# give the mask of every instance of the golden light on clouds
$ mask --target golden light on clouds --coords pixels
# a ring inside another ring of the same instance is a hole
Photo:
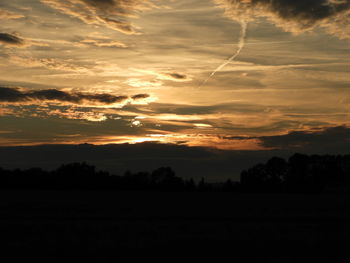
[[[291,134],[335,127],[347,127],[350,123],[350,58],[349,39],[350,1],[248,0],[161,0],[157,1],[125,0],[97,1],[73,0],[33,0],[14,0],[0,3],[0,128],[0,144],[7,145],[54,143],[132,143],[153,142],[236,150],[257,150],[274,148],[261,142],[268,136],[287,136]],[[242,24],[247,25],[246,36],[242,42]],[[32,130],[40,127],[40,139]],[[240,55],[229,61],[238,49]]]
[[[265,148],[258,144],[260,143],[258,139],[251,139],[247,138],[246,140],[239,139],[237,140],[221,138],[218,136],[211,136],[203,134],[148,134],[145,136],[116,136],[102,137],[97,139],[93,143],[97,145],[111,144],[116,143],[123,143],[134,144],[147,142],[151,142],[165,144],[178,144],[190,146],[195,147],[209,147],[222,150],[261,150]]]

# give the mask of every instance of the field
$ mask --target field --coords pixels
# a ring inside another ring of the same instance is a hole
[[[129,257],[144,255],[159,256],[161,252],[170,251],[167,256],[182,258],[188,250],[197,258],[209,254],[215,258],[221,255],[228,254],[242,262],[300,262],[301,258],[311,260],[329,259],[329,262],[341,262],[342,249],[350,242],[350,196],[344,195],[240,195],[229,193],[167,193],[133,192],[65,191],[18,191],[0,191],[0,224],[1,238],[6,244],[6,250],[12,252],[15,257],[18,250],[33,255],[44,255],[51,258],[51,262],[73,254],[81,258],[98,259],[105,256],[116,258],[127,253]]]

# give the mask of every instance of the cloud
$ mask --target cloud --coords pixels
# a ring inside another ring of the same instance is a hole
[[[86,45],[89,45],[97,47],[106,47],[123,48],[127,48],[127,45],[121,42],[117,41],[104,41],[92,39],[86,39],[79,42]]]
[[[6,55],[7,58],[9,62],[19,66],[32,68],[35,67],[42,67],[47,68],[51,70],[67,71],[80,72],[88,72],[88,69],[84,68],[84,67],[72,64],[64,60],[57,59],[51,58],[43,58],[23,57],[15,55]]]
[[[15,88],[0,87],[0,102],[7,102],[12,103],[16,102],[45,101],[52,101],[65,102],[74,104],[95,103],[105,105],[107,105],[124,102],[128,99],[128,96],[117,96],[110,94],[105,93],[97,94],[93,94],[74,92],[67,92],[59,90],[54,89],[40,90],[28,91]]]
[[[0,31],[0,44],[4,45],[6,47],[13,47],[22,48],[30,46],[48,46],[47,44],[39,42],[40,41],[35,41],[27,39],[25,39],[21,37],[16,34],[2,33]]]
[[[318,27],[324,28],[330,33],[340,38],[350,38],[350,0],[270,0],[214,0],[219,6],[225,8],[227,16],[237,21],[245,21],[247,22],[253,20],[257,17],[264,17],[266,18],[277,26],[288,32],[296,33],[296,34],[308,31],[311,31]]]
[[[109,118],[103,113],[99,112],[97,112],[92,109],[88,111],[83,111],[79,110],[73,106],[74,107],[65,107],[66,109],[63,107],[59,109],[50,110],[46,109],[45,111],[46,117],[48,116],[52,116],[69,119],[74,120],[84,120],[92,122],[100,122],[105,121]]]
[[[144,80],[137,78],[132,78],[128,79],[124,82],[130,86],[140,88],[157,88],[162,86],[163,84],[163,82],[159,80]]]
[[[0,9],[0,20],[17,19],[22,18],[25,16],[18,14],[2,9]]]
[[[146,0],[68,0],[64,1],[58,0],[41,0],[41,2],[61,12],[79,19],[87,24],[92,24],[105,26],[114,30],[116,30],[126,34],[136,34],[138,33],[135,27],[129,22],[125,20],[128,17],[134,16],[139,12],[143,10],[148,9],[155,6],[150,1]]]
[[[262,146],[266,148],[281,149],[287,149],[296,151],[319,152],[337,153],[338,152],[348,153],[348,150],[350,146],[350,127],[344,126],[337,126],[335,127],[329,127],[322,129],[318,130],[302,131],[292,131],[287,134],[282,135],[268,136],[259,137]]]
[[[13,34],[4,33],[0,33],[0,44],[2,44],[12,46],[24,46],[25,44],[25,40]]]
[[[178,82],[184,82],[193,80],[191,78],[191,77],[185,74],[176,72],[164,71],[160,72],[156,70],[152,70],[148,69],[146,70],[144,69],[132,68],[133,71],[138,72],[144,74],[154,75],[159,80],[168,80]]]
[[[177,82],[183,82],[190,81],[191,79],[190,77],[184,74],[175,72],[162,72],[157,74],[158,77],[156,78],[163,80],[169,80]]]
[[[132,98],[134,100],[145,99],[150,97],[150,95],[148,94],[135,94],[137,95],[133,95]]]

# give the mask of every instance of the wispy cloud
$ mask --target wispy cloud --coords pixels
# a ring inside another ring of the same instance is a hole
[[[85,39],[79,42],[86,45],[89,45],[97,47],[102,47],[119,48],[127,48],[127,45],[119,41],[110,41],[102,40],[104,41],[93,39]]]
[[[144,74],[146,74],[156,76],[157,79],[160,80],[166,80],[178,82],[183,82],[190,81],[192,80],[190,76],[186,75],[185,73],[181,73],[173,71],[167,70],[159,70],[151,69],[153,70],[147,69],[131,68],[131,70]]]
[[[0,20],[16,19],[23,18],[24,16],[20,14],[19,14],[9,11],[2,9],[0,9]]]
[[[61,60],[63,59],[49,58],[38,58],[30,57],[15,55],[10,54],[5,56],[9,62],[22,67],[30,67],[28,68],[37,67],[43,67],[52,70],[66,71],[79,72],[83,73],[84,72],[88,72],[89,70],[87,68],[73,64],[69,61]]]
[[[126,34],[137,34],[138,32],[135,26],[126,20],[127,17],[134,16],[140,11],[154,7],[156,6],[147,0],[103,0],[105,1],[97,0],[69,0],[65,1],[57,0],[41,0],[41,2],[65,14],[78,18],[87,24],[92,24],[105,26],[114,30],[116,30]]]

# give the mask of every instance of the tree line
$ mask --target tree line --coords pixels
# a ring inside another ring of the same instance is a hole
[[[0,188],[5,189],[19,188],[24,189],[75,189],[132,190],[159,191],[224,191],[238,193],[249,193],[253,192],[262,193],[314,193],[336,191],[350,189],[350,155],[313,155],[295,154],[286,160],[279,157],[273,157],[266,162],[257,164],[252,167],[241,172],[240,181],[234,182],[230,180],[215,184],[207,182],[203,179],[196,183],[193,179],[184,179],[175,175],[174,171],[169,167],[162,167],[150,172],[141,172],[133,173],[128,171],[123,175],[114,175],[104,171],[97,171],[94,166],[84,163],[74,163],[62,165],[54,171],[46,171],[40,168],[34,168],[23,170],[18,169],[10,170],[0,168]]]
[[[246,170],[242,171],[240,179],[240,185],[241,191],[254,192],[299,192],[304,193],[314,192],[347,191],[347,187],[350,191],[350,155],[307,155],[298,153],[293,155],[287,160],[278,157],[274,157],[270,159],[265,163],[258,164]]]
[[[51,171],[46,171],[40,168],[34,168],[23,170],[20,169],[10,170],[0,168],[0,188],[11,189],[11,188],[32,189],[78,189],[96,190],[100,189],[109,190],[141,190],[164,191],[191,191],[203,187],[200,183],[196,184],[193,179],[185,180],[176,176],[174,171],[169,167],[162,167],[157,169],[152,172],[140,172],[134,173],[127,171],[123,176],[111,174],[105,171],[97,171],[95,167],[84,162],[82,163],[73,163],[61,165],[58,169]]]

